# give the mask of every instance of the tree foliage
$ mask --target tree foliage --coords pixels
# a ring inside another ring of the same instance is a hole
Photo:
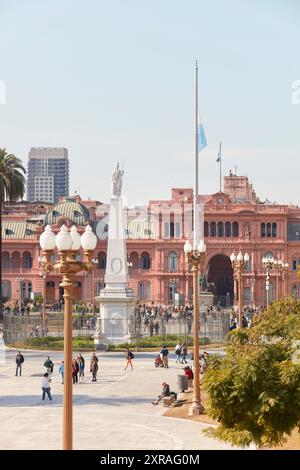
[[[300,339],[300,303],[291,297],[281,301],[273,303],[268,310],[255,317],[251,328],[232,331],[228,337],[228,343],[225,357],[214,357],[208,367],[204,381],[204,386],[208,393],[209,399],[207,411],[209,415],[219,421],[221,425],[216,429],[206,431],[211,435],[239,446],[247,446],[253,442],[259,447],[281,445],[285,440],[285,436],[290,434],[294,428],[300,428],[300,364],[295,361],[295,340]]]

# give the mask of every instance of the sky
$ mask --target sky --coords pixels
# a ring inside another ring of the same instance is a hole
[[[0,146],[19,157],[27,164],[29,148],[35,146],[62,146],[68,148],[70,163],[70,193],[78,192],[82,197],[108,201],[111,189],[111,175],[117,161],[125,164],[123,190],[129,205],[144,204],[150,199],[168,199],[172,187],[192,187],[194,170],[194,78],[195,60],[199,62],[199,105],[208,145],[200,154],[199,188],[201,194],[212,194],[219,190],[219,169],[216,159],[220,140],[222,144],[223,173],[227,174],[237,166],[237,173],[248,176],[260,198],[279,202],[300,204],[300,104],[292,104],[293,84],[300,79],[300,1],[293,0],[109,0],[0,0],[1,29],[0,34],[0,81],[5,84],[5,103],[0,104]]]

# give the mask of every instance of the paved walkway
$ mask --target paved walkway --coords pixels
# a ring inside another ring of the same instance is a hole
[[[168,381],[172,390],[177,391],[177,374],[181,372],[182,366],[176,365],[173,359],[170,360],[170,369],[155,368],[153,364],[155,353],[135,353],[134,370],[123,371],[125,363],[123,353],[101,353],[97,354],[100,359],[99,380],[93,384],[87,367],[87,375],[83,383],[74,386],[74,449],[158,449],[172,449],[176,450],[191,449],[231,449],[229,446],[207,437],[201,430],[207,426],[187,420],[165,417],[161,414],[166,410],[161,406],[152,406],[151,401],[160,393],[162,380]],[[47,356],[46,352],[25,352],[22,377],[15,377],[15,350],[6,350],[0,359],[0,381],[1,385],[0,406],[0,449],[61,449],[62,408],[62,395],[63,389],[58,372],[59,365],[63,353],[49,353],[55,365],[52,383],[53,402],[41,402],[41,376],[44,371],[43,364]],[[84,354],[88,367],[91,354]]]

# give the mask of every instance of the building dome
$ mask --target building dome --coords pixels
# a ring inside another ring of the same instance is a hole
[[[46,215],[44,225],[55,225],[60,224],[60,222],[66,223],[70,223],[77,225],[85,225],[89,220],[89,210],[79,202],[75,200],[67,197],[64,201],[57,204],[50,209]]]

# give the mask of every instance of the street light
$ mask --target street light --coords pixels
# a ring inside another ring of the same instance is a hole
[[[283,281],[284,287],[284,297],[286,296],[286,292],[285,277],[288,271],[289,265],[288,263],[284,263],[284,261],[280,259],[278,260],[274,259],[274,269],[276,273],[276,299],[278,302],[279,298],[279,278],[281,277]]]
[[[243,308],[243,294],[242,277],[242,273],[244,269],[247,265],[249,261],[249,256],[246,252],[244,256],[241,250],[236,256],[233,252],[230,257],[232,268],[237,272],[238,276],[238,301],[239,323],[239,327],[243,329],[243,318],[242,314]]]
[[[262,259],[262,263],[264,268],[266,271],[266,290],[267,304],[267,308],[269,307],[270,303],[270,272],[273,268],[274,270],[274,265],[275,259],[272,257],[263,257]]]
[[[192,263],[193,285],[194,315],[194,359],[193,400],[191,410],[193,415],[196,416],[204,412],[204,408],[201,402],[200,379],[199,354],[199,302],[198,291],[199,293],[198,279],[199,267],[201,268],[203,263],[206,251],[206,246],[203,240],[201,240],[197,248],[193,249],[189,241],[185,241],[184,250],[186,257],[186,261],[188,266]]]
[[[47,275],[54,269],[58,271],[62,276],[62,281],[60,285],[64,290],[64,389],[63,412],[63,450],[72,450],[73,446],[73,425],[72,392],[72,315],[73,293],[73,287],[75,275],[83,270],[88,272],[92,270],[94,265],[92,262],[93,252],[96,247],[97,242],[97,238],[90,225],[86,226],[85,231],[81,237],[74,225],[69,232],[66,226],[62,225],[57,235],[53,233],[51,228],[48,224],[40,237],[40,244],[42,251],[42,259],[41,264],[44,271]],[[59,257],[57,262],[53,265],[50,258],[56,246]],[[83,262],[75,259],[81,247],[83,248],[85,259]]]

